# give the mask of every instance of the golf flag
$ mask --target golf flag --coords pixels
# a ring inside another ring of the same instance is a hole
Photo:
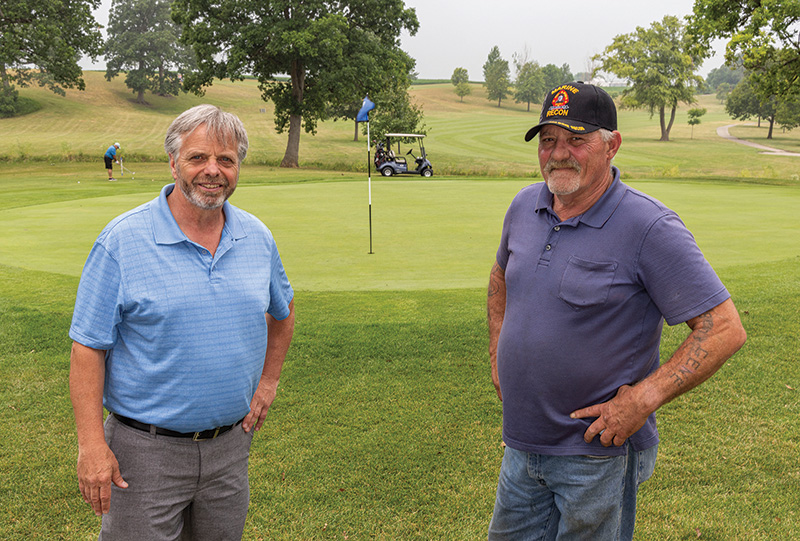
[[[363,101],[363,104],[357,115],[356,120],[358,122],[369,122],[369,117],[368,115],[371,110],[375,108],[375,104],[366,96]]]

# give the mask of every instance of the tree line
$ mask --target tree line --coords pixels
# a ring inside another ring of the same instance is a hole
[[[416,62],[398,46],[402,30],[414,35],[420,26],[414,8],[407,8],[402,0],[382,0],[379,6],[372,0],[240,0],[235,3],[210,3],[204,0],[112,0],[105,41],[91,12],[99,6],[100,0],[4,0],[0,6],[0,115],[13,115],[21,108],[16,85],[22,87],[37,83],[63,95],[65,88],[86,88],[78,61],[84,55],[95,61],[102,55],[107,59],[106,79],[110,80],[124,73],[126,84],[143,104],[146,91],[169,97],[185,91],[201,94],[217,79],[242,80],[249,75],[257,79],[262,98],[274,104],[276,130],[289,136],[281,166],[298,167],[300,132],[315,133],[318,122],[330,119],[352,119],[359,134],[355,117],[366,95],[377,105],[370,117],[375,133],[424,131],[422,111],[409,99],[408,92]]]
[[[644,109],[660,119],[661,141],[668,141],[679,103],[694,104],[698,93],[714,90],[726,104],[726,111],[735,119],[759,118],[769,121],[768,139],[772,137],[774,123],[788,130],[800,125],[800,7],[797,0],[772,0],[768,2],[755,2],[748,0],[696,0],[692,14],[683,19],[668,15],[646,27],[638,27],[632,32],[616,36],[603,52],[592,57],[594,68],[573,78],[566,64],[560,68],[550,64],[542,68],[525,53],[513,57],[517,77],[512,84],[508,62],[502,58],[497,47],[493,47],[483,67],[484,82],[489,100],[497,101],[498,107],[512,92],[515,102],[540,103],[546,91],[562,83],[578,78],[588,82],[600,74],[612,74],[626,83],[618,101],[621,108]],[[711,41],[725,38],[729,39],[725,54],[725,65],[710,72],[706,81],[697,72],[703,61],[711,56]],[[450,78],[460,99],[469,94],[468,75],[464,68],[457,68]],[[697,124],[704,111],[698,108],[692,108],[689,125]]]
[[[353,119],[364,96],[369,95],[377,106],[371,117],[379,134],[388,131],[424,131],[422,112],[410,100],[407,92],[414,75],[415,60],[400,48],[399,36],[403,30],[414,36],[420,26],[415,11],[400,0],[270,0],[242,0],[212,4],[204,0],[112,0],[106,41],[91,12],[99,7],[100,0],[4,0],[0,5],[0,116],[15,114],[21,106],[16,86],[39,84],[63,95],[65,88],[85,89],[78,60],[85,55],[94,60],[105,54],[108,80],[125,72],[125,82],[142,102],[146,91],[170,96],[185,90],[200,94],[217,79],[240,80],[249,75],[256,78],[264,100],[274,103],[276,131],[289,133],[282,166],[297,167],[301,132],[315,133],[318,122],[329,119]],[[589,80],[598,73],[612,74],[628,83],[619,100],[621,107],[642,108],[659,117],[662,140],[667,142],[679,103],[692,104],[705,83],[696,71],[710,53],[712,40],[728,39],[725,57],[728,68],[741,69],[745,75],[726,97],[726,106],[735,118],[759,117],[790,128],[800,124],[800,11],[797,0],[695,0],[693,14],[683,20],[670,16],[617,38],[593,59],[597,67],[579,78]],[[573,78],[568,65],[541,67],[525,53],[512,57],[517,79],[511,82],[509,64],[494,46],[483,67],[487,96],[499,105],[511,95],[519,102],[538,103],[546,90]],[[451,78],[461,99],[469,92],[467,72],[459,67]]]
[[[486,61],[483,66],[484,85],[487,89],[487,99],[497,102],[498,107],[502,106],[502,101],[512,95],[516,103],[526,103],[529,112],[531,103],[539,103],[543,95],[550,89],[560,84],[572,81],[573,77],[568,64],[558,67],[553,64],[542,66],[537,62],[529,58],[530,54],[527,50],[523,53],[514,55],[513,60],[516,72],[515,81],[511,80],[510,69],[508,61],[503,59],[498,47],[494,46],[491,50]],[[451,77],[451,82],[455,88],[455,93],[460,97],[462,102],[464,97],[471,94],[468,70],[462,67],[456,67]]]

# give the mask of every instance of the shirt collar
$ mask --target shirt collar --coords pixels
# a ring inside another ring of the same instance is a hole
[[[154,227],[155,243],[160,244],[175,244],[189,240],[179,227],[169,207],[167,199],[175,187],[174,182],[163,187],[158,197],[154,202]],[[223,205],[223,211],[226,219],[223,230],[223,236],[228,235],[235,240],[247,237],[238,216],[234,213],[234,207],[226,200]]]
[[[619,204],[626,190],[620,179],[620,170],[615,166],[611,166],[612,172],[614,176],[612,183],[594,205],[580,216],[575,218],[577,221],[592,227],[598,228],[602,227],[611,216]],[[553,195],[547,188],[545,184],[539,194],[534,210],[538,212],[542,210],[546,210],[555,215],[552,209]]]

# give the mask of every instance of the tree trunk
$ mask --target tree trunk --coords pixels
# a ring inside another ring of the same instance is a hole
[[[775,117],[774,113],[768,120],[769,120],[769,129],[767,139],[772,139],[773,137],[773,130],[775,118]]]
[[[144,101],[144,92],[145,88],[142,86],[138,89],[136,97],[136,103],[139,103],[143,105],[147,105],[147,101]],[[139,73],[144,73],[144,60],[139,60]]]
[[[279,167],[291,168],[295,168],[299,167],[299,145],[301,126],[302,116],[293,114],[289,118],[289,129],[287,145],[283,159]]]
[[[6,66],[4,62],[0,62],[0,75],[2,78],[2,86],[5,91],[10,91],[10,84],[8,76],[6,69]]]
[[[359,132],[359,123],[356,119],[354,122],[355,127],[354,132],[354,142],[358,142]]]
[[[665,112],[665,107],[661,106],[659,110],[660,121],[661,131],[661,136],[660,141],[669,141],[669,136],[671,129],[673,125],[676,114],[677,105],[673,105],[671,111],[670,118],[668,124],[666,123]]]
[[[667,127],[667,140],[669,140],[669,135],[673,126],[674,122],[676,116],[677,104],[672,105],[671,113],[669,123]]]
[[[302,126],[302,118],[301,114],[303,102],[305,73],[303,65],[297,60],[293,60],[290,74],[292,85],[292,93],[296,112],[289,115],[289,130],[286,150],[280,167],[295,168],[299,167],[299,151],[300,133]]]

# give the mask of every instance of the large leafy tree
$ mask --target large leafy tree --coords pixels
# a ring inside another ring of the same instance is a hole
[[[302,128],[308,133],[315,133],[318,122],[332,116],[349,114],[345,104],[359,100],[379,86],[389,89],[407,88],[414,61],[399,48],[399,36],[403,29],[414,35],[418,28],[415,9],[405,7],[402,0],[176,0],[173,5],[173,19],[183,28],[182,41],[191,46],[197,55],[198,71],[185,77],[187,87],[198,92],[211,84],[214,78],[242,79],[246,74],[256,75],[263,99],[274,102],[276,130],[280,133],[288,130],[287,147],[281,166],[297,168],[299,161],[299,143]],[[288,78],[276,78],[284,73]]]
[[[109,21],[108,38],[105,47],[105,54],[107,62],[106,79],[110,80],[118,75],[122,71],[126,71],[125,84],[137,95],[136,102],[145,103],[144,94],[147,90],[159,95],[177,95],[182,89],[180,78],[180,71],[193,68],[193,53],[179,43],[180,31],[177,25],[171,20],[171,0],[113,0]]]
[[[510,73],[508,61],[502,58],[498,47],[494,46],[491,50],[483,67],[484,81],[484,85],[487,89],[487,99],[492,100],[497,100],[499,108],[503,99],[508,96],[510,89]]]
[[[81,56],[87,55],[95,60],[102,52],[102,36],[91,12],[99,6],[99,0],[1,0],[0,5],[0,88],[0,114],[12,114],[17,111],[18,95],[15,85],[23,87],[35,82],[61,95],[65,94],[64,88],[76,88],[83,90],[85,85],[78,62]]]
[[[725,54],[727,63],[733,66],[741,57],[741,65],[754,76],[751,81],[754,91],[765,100],[772,96],[783,97],[800,94],[800,2],[796,0],[696,0],[690,24],[690,30],[696,41],[708,50],[711,40],[721,38],[729,38]]]
[[[623,91],[621,102],[623,107],[648,109],[651,115],[658,111],[661,130],[661,141],[668,141],[679,103],[693,104],[695,93],[704,80],[696,74],[700,53],[687,36],[685,25],[675,16],[666,16],[659,22],[654,22],[649,28],[637,27],[633,33],[616,36],[604,52],[593,57],[601,63],[597,69],[613,74],[628,81],[630,86]]]

